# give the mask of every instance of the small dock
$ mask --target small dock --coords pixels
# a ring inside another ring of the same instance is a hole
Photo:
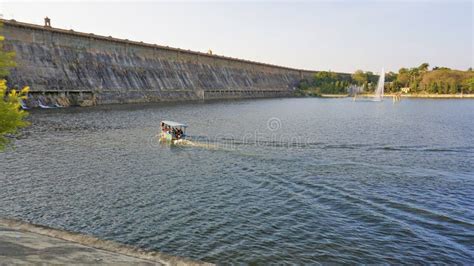
[[[47,264],[103,264],[112,265],[116,264],[151,265],[213,265],[208,263],[168,255],[158,252],[152,252],[146,251],[130,246],[117,243],[112,241],[102,240],[94,237],[27,223],[17,220],[0,218],[0,260],[1,264],[11,265],[16,264],[42,265]]]

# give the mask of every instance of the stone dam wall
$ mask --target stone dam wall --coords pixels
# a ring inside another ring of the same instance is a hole
[[[210,99],[269,97],[280,97],[291,96],[299,81],[315,72],[289,68],[210,54],[90,34],[18,22],[10,20],[2,20],[3,26],[1,34],[5,36],[5,49],[15,51],[17,64],[8,78],[9,87],[18,88],[28,85],[33,99],[41,99],[48,102],[60,98],[66,98],[72,104],[90,105],[97,104]]]

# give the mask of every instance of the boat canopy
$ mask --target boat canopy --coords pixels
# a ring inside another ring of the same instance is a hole
[[[182,123],[171,121],[162,121],[160,122],[171,127],[181,127],[186,128],[187,126],[187,125]]]

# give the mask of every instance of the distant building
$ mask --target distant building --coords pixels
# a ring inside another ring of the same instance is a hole
[[[51,21],[49,17],[45,17],[44,20],[44,26],[47,27],[51,27]]]
[[[356,95],[363,92],[363,88],[362,86],[350,85],[347,89],[348,94],[352,96]]]
[[[404,93],[409,93],[410,92],[410,88],[408,87],[403,87],[405,88],[401,88],[401,91]]]

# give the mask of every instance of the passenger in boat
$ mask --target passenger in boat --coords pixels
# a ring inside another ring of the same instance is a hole
[[[181,129],[177,129],[176,132],[176,137],[177,139],[181,139],[183,133]]]

